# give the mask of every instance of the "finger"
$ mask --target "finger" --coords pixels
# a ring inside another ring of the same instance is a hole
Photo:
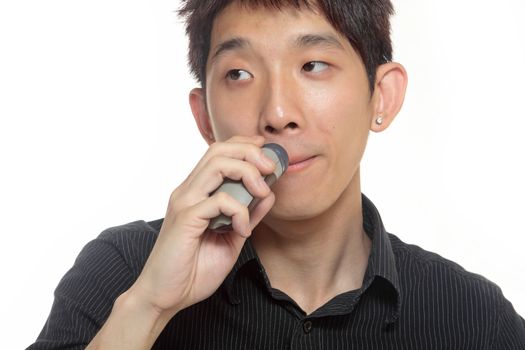
[[[250,163],[240,160],[223,157],[215,157],[206,168],[195,177],[191,183],[191,185],[200,192],[197,199],[201,200],[203,196],[207,196],[218,188],[226,177],[227,179],[241,181],[245,187],[252,196],[261,198],[267,196],[270,191],[269,186],[267,185],[258,169]]]
[[[190,180],[204,169],[208,163],[218,156],[226,157],[246,161],[257,167],[262,174],[268,174],[274,171],[275,165],[272,160],[263,153],[260,143],[242,143],[225,142],[221,143],[215,143],[211,145],[205,155],[201,159],[192,172],[189,177]]]
[[[241,204],[228,194],[223,192],[219,192],[195,205],[184,210],[177,216],[176,225],[180,225],[181,232],[185,231],[194,236],[201,236],[206,230],[211,219],[223,214],[232,218],[232,226],[234,231],[244,237],[248,237],[251,233],[248,210],[247,207]]]
[[[225,142],[230,143],[243,143],[254,144],[258,146],[258,147],[262,147],[265,141],[264,137],[260,135],[244,136],[240,135],[236,135],[225,141]]]
[[[275,165],[272,161],[267,158],[269,164],[262,165],[255,159],[258,157],[266,157],[263,153],[260,148],[254,145],[242,144],[223,144],[214,146],[214,150],[209,152],[200,162],[187,179],[172,192],[168,206],[168,212],[173,215],[186,207],[191,206],[205,199],[214,191],[218,188],[225,178],[242,181],[247,190],[255,197],[263,197],[267,195],[269,191],[268,185],[261,179],[261,174],[267,174],[274,171]],[[217,153],[214,157],[210,157],[210,153]],[[247,161],[243,159],[251,159],[251,161]]]
[[[250,223],[249,224],[252,231],[267,214],[273,206],[275,202],[275,196],[273,192],[270,192],[269,195],[261,199],[253,209],[251,210],[249,219]]]

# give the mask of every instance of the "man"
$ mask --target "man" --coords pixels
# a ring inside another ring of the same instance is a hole
[[[388,21],[393,9],[388,0],[324,1],[188,1],[180,12],[186,16],[190,45],[190,67],[203,86],[190,92],[190,104],[200,133],[211,146],[192,172],[171,196],[165,218],[154,222],[137,222],[107,230],[96,240],[87,245],[57,288],[54,306],[39,339],[31,348],[78,348],[101,349],[347,349],[525,349],[525,323],[494,284],[434,254],[406,244],[386,232],[375,206],[361,193],[359,166],[370,130],[380,133],[390,125],[403,104],[407,78],[404,68],[392,60]],[[271,189],[260,179],[275,167],[259,148],[270,141],[283,145],[290,155],[290,167]],[[260,202],[251,212],[230,196],[214,192],[225,178],[240,180]],[[207,229],[211,219],[222,213],[232,217],[232,232],[218,233]]]

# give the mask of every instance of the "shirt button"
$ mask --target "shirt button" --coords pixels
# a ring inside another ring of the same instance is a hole
[[[311,331],[312,327],[312,322],[310,321],[305,321],[303,324],[303,331],[307,334]]]

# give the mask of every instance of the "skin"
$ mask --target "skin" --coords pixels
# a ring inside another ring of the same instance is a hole
[[[87,349],[149,349],[167,323],[177,312],[208,297],[216,291],[231,270],[246,239],[250,236],[272,285],[290,295],[306,313],[311,313],[337,294],[360,287],[370,251],[370,242],[363,230],[359,170],[369,131],[380,132],[389,126],[402,105],[407,81],[404,67],[394,62],[378,67],[374,93],[370,93],[363,63],[351,45],[320,14],[304,9],[299,11],[291,9],[274,10],[241,8],[234,3],[222,11],[214,22],[207,68],[206,91],[196,88],[190,92],[190,103],[199,131],[211,146],[184,182],[173,191],[159,236],[144,268],[134,285],[117,299],[107,321]],[[270,190],[261,179],[261,175],[272,173],[274,166],[259,149],[266,142],[277,142],[287,149],[291,162],[290,168]],[[241,180],[249,191],[261,200],[252,213],[226,194],[211,194],[226,177]],[[209,221],[221,212],[232,217],[233,230],[225,234],[217,234],[207,229]],[[383,125],[375,124],[374,119],[381,114]]]
[[[291,167],[272,189],[276,196],[275,204],[255,231],[252,240],[273,286],[286,292],[309,314],[333,297],[345,291],[360,288],[370,249],[370,240],[363,230],[359,168],[370,130],[382,132],[388,125],[377,126],[373,120],[380,114],[390,123],[398,107],[385,104],[400,103],[388,96],[389,82],[394,81],[396,89],[404,89],[406,74],[399,64],[387,64],[379,70],[386,83],[378,85],[374,95],[370,94],[365,67],[360,57],[347,40],[320,15],[312,11],[289,9],[281,10],[243,8],[234,2],[216,18],[211,40],[210,60],[207,65],[207,93],[200,89],[193,90],[190,98],[197,123],[206,142],[224,141],[233,135],[263,135],[267,142],[275,142],[284,146],[290,157]]]

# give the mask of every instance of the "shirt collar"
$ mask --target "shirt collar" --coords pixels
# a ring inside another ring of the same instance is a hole
[[[392,301],[396,303],[393,311],[386,321],[391,324],[398,319],[401,306],[401,299],[398,273],[395,259],[388,233],[384,226],[379,213],[374,204],[362,193],[363,223],[365,231],[372,240],[372,246],[367,268],[361,290],[364,292],[371,286],[373,282],[377,281],[377,277],[381,278],[382,289],[389,289],[393,297]]]
[[[225,290],[229,301],[233,304],[239,304],[240,301],[233,291],[233,284],[238,273],[238,272],[250,262],[255,260],[258,261],[258,257],[252,244],[248,238],[245,243],[241,251],[238,259],[234,265],[231,271],[225,279],[224,284]]]
[[[378,211],[372,202],[362,193],[363,226],[366,232],[372,240],[372,246],[367,268],[364,278],[361,294],[367,290],[378,277],[382,280],[382,288],[387,288],[386,293],[391,292],[395,300],[395,307],[392,313],[387,320],[387,323],[392,323],[396,321],[399,315],[401,296],[400,298],[399,278],[393,251],[387,231],[385,229]],[[249,238],[242,249],[238,259],[229,275],[227,277],[224,282],[225,291],[229,300],[232,304],[238,304],[241,302],[233,292],[233,284],[238,273],[245,265],[252,261],[257,261],[261,273],[263,269],[255,250]]]

